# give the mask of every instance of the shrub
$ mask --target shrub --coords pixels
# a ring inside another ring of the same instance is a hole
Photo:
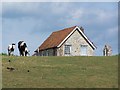
[[[7,56],[7,53],[0,53],[2,54],[0,55]]]

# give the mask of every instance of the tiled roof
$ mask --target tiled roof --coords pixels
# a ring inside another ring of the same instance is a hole
[[[57,31],[52,33],[42,44],[39,48],[39,50],[44,50],[45,49],[57,47],[67,36],[71,33],[76,26],[73,26],[73,27],[62,29],[64,30]]]
[[[74,27],[65,28],[65,29],[53,32],[42,44],[35,52],[37,52],[39,49],[39,51],[43,50],[57,47],[63,43],[63,40],[67,40],[65,39],[76,27],[79,28],[78,26],[72,26]],[[93,49],[97,48],[88,38],[85,34],[84,31],[84,29],[80,28],[81,31],[84,39],[88,42]]]

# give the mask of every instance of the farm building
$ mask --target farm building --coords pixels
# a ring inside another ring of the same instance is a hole
[[[51,34],[41,45],[42,46],[38,47],[34,54],[36,56],[92,56],[94,55],[94,51],[96,48],[96,46],[90,41],[86,35],[85,36],[84,30],[81,26],[81,28],[77,26],[73,26],[73,27],[63,29],[63,30],[56,31]]]

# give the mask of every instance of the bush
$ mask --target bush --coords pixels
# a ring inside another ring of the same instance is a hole
[[[1,53],[1,55],[7,56],[7,54],[5,53]]]

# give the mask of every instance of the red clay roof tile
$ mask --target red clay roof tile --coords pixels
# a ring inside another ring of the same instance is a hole
[[[74,26],[72,27],[63,29],[63,30],[56,31],[51,34],[42,44],[39,48],[40,51],[43,50],[57,47],[69,34],[73,31],[76,26]],[[92,45],[90,43],[91,41],[88,39],[89,40],[85,39],[91,46],[93,49],[94,49],[95,46],[96,49],[96,46],[92,43]],[[84,30],[84,29],[82,29],[82,31],[85,35]],[[93,45],[94,46],[93,48],[92,46]],[[84,36],[84,38],[85,38],[85,37]],[[36,51],[37,51],[37,50],[36,49]]]
[[[39,48],[39,50],[44,50],[45,49],[57,47],[67,36],[71,33],[76,26],[74,26],[72,27],[63,29],[63,30],[53,32],[42,44]]]

